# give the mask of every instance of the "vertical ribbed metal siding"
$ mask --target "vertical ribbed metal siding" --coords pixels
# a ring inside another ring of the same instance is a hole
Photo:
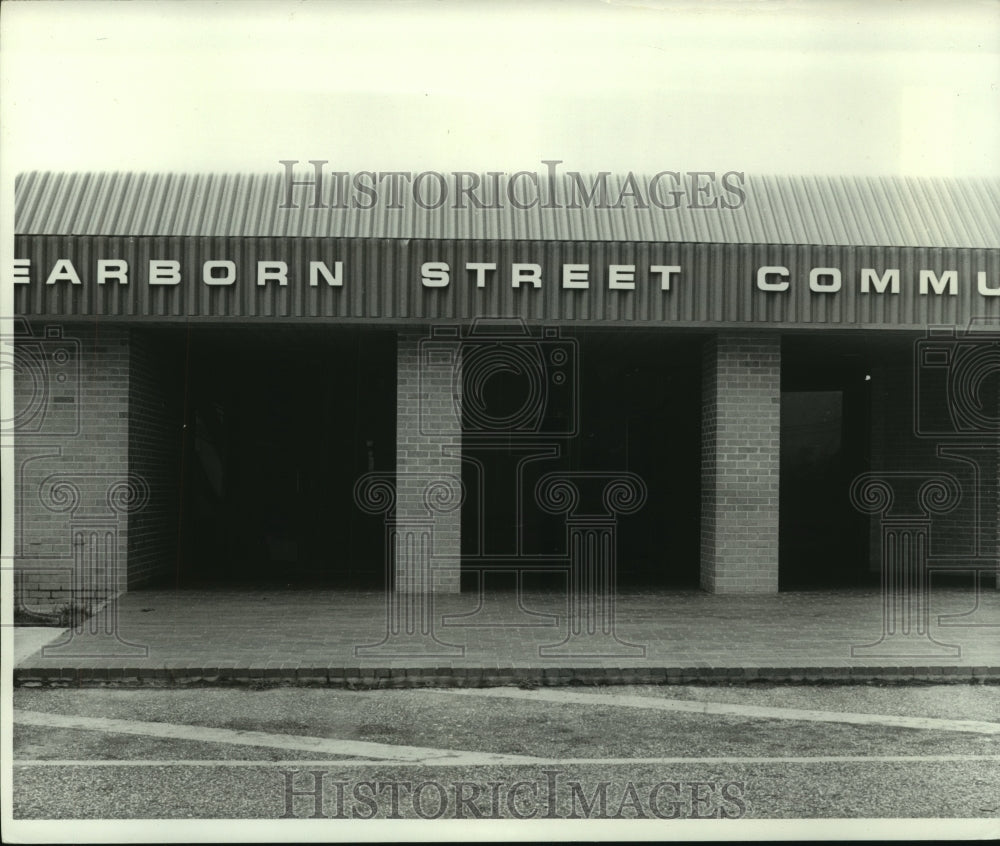
[[[277,238],[121,237],[18,237],[16,255],[33,259],[33,284],[15,287],[17,313],[31,315],[217,320],[282,318],[423,320],[464,319],[486,315],[521,316],[529,320],[691,325],[738,323],[776,326],[919,327],[934,324],[965,324],[973,317],[1000,318],[1000,297],[981,297],[976,291],[976,272],[985,271],[990,287],[1000,286],[1000,251],[979,249],[844,247],[567,242],[457,241]],[[180,259],[184,281],[176,288],[148,286],[138,271],[151,259]],[[958,271],[959,296],[919,295],[916,280],[921,268]],[[900,268],[900,294],[859,294],[860,268]],[[309,287],[305,269],[311,259],[345,262],[344,288]],[[212,288],[201,283],[201,264],[208,259],[235,260],[240,276],[233,288]],[[129,285],[97,285],[92,278],[97,258],[128,259],[132,278]],[[257,260],[280,259],[290,263],[289,285],[257,287],[251,277]],[[791,289],[786,293],[766,293],[756,289],[756,267],[783,264],[791,270]],[[837,295],[808,292],[808,269],[821,265],[841,268],[844,288]],[[511,288],[507,268],[514,262],[542,263],[544,284],[540,290]],[[420,283],[420,264],[425,261],[447,261],[452,267],[452,283],[447,289],[425,289]],[[71,258],[84,279],[82,286],[44,285],[44,276],[58,258]],[[637,264],[636,291],[608,291],[605,270],[608,264]],[[591,264],[591,289],[583,291],[561,289],[562,263]],[[499,269],[485,289],[477,290],[463,266],[470,261],[497,262]],[[681,265],[683,270],[670,293],[659,290],[658,277],[647,279],[646,268],[653,264]]]

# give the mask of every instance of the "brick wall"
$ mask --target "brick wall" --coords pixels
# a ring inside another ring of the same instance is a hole
[[[706,340],[703,350],[702,391],[702,502],[701,525],[701,587],[710,593],[772,593],[778,590],[778,551],[780,427],[780,336],[721,334]]]
[[[96,323],[80,325],[35,322],[31,337],[19,340],[26,354],[15,371],[15,414],[25,413],[16,428],[15,471],[16,516],[15,543],[18,595],[28,607],[46,610],[74,601],[98,601],[126,588],[125,557],[128,544],[128,516],[108,503],[128,474],[128,330]],[[73,571],[80,581],[74,596]]]
[[[128,543],[128,589],[156,583],[175,571],[177,560],[183,409],[183,394],[181,350],[149,330],[132,329],[130,335],[129,382],[129,425],[128,458],[131,473],[144,481],[150,494],[145,507],[130,516]]]
[[[461,479],[461,423],[456,411],[456,381],[453,376],[453,366],[461,365],[457,359],[450,365],[440,361],[432,367],[421,367],[420,342],[427,333],[402,331],[397,336],[397,429],[396,446],[397,500],[396,523],[398,528],[415,523],[426,525],[433,518],[433,541],[436,566],[432,573],[433,591],[438,592],[458,592],[460,588],[460,544],[461,508],[444,513],[430,513],[424,505],[424,488],[436,474]],[[398,559],[395,563],[395,587],[399,591],[419,590],[418,575]]]

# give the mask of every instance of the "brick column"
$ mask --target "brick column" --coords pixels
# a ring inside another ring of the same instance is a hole
[[[460,400],[461,381],[455,378],[460,362],[456,337],[453,360],[444,361],[440,352],[428,353],[436,357],[431,361],[422,361],[420,343],[428,333],[403,330],[397,335],[397,498],[396,521],[404,523],[426,519],[428,511],[423,501],[429,473],[461,478],[461,422],[457,404]],[[461,510],[435,515],[433,534],[434,552],[432,590],[441,593],[457,593],[460,589],[460,544]],[[396,561],[395,588],[402,591],[418,589],[414,575],[405,571],[405,562]]]
[[[705,341],[702,370],[702,454],[701,587],[710,593],[772,593],[778,590],[780,411],[780,336],[721,334]]]
[[[88,605],[108,599],[108,591],[124,592],[127,585],[128,516],[117,512],[114,521],[116,550],[105,550],[100,560],[82,571],[74,564],[79,548],[74,543],[73,519],[108,512],[107,491],[117,481],[126,481],[129,471],[129,330],[100,324],[76,325],[36,321],[27,333],[16,337],[15,374],[15,546],[18,598],[28,610],[46,611],[71,603]]]

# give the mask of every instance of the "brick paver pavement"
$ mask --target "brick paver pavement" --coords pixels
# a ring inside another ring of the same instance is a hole
[[[712,596],[698,591],[620,592],[616,605],[617,637],[625,645],[583,633],[564,645],[562,655],[541,649],[566,640],[568,603],[561,593],[490,593],[477,614],[476,594],[436,596],[427,617],[433,624],[421,639],[419,629],[359,653],[356,648],[387,641],[386,596],[379,592],[304,590],[136,590],[82,625],[84,630],[24,661],[14,670],[17,683],[285,681],[358,685],[605,682],[607,683],[767,680],[841,681],[871,678],[1000,681],[1000,591],[984,591],[975,613],[940,626],[939,615],[972,612],[977,599],[970,590],[939,589],[931,595],[929,638],[915,632],[852,656],[852,647],[879,641],[883,631],[882,599],[877,589],[780,593],[775,595]]]

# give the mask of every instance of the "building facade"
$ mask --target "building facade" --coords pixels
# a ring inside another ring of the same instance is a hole
[[[353,202],[317,167],[267,176],[30,174],[18,179],[15,281],[15,419],[5,433],[16,438],[16,552],[19,595],[27,606],[48,606],[159,584],[324,585],[452,592],[469,585],[554,587],[572,577],[572,531],[591,518],[613,525],[617,584],[743,593],[865,584],[886,568],[886,520],[933,517],[933,533],[918,556],[939,578],[992,582],[1000,543],[1000,182],[978,180],[732,178],[715,202],[697,186],[673,203],[638,202],[624,177],[607,181],[615,203],[580,202],[570,181],[535,179],[535,201],[421,204]],[[605,482],[617,475],[632,485],[636,508],[620,507]],[[391,504],[369,501],[359,479],[392,481]],[[574,479],[574,507],[553,507],[554,478]],[[933,508],[931,483],[944,477],[955,494],[945,513]],[[878,478],[891,490],[883,504],[860,481]]]

